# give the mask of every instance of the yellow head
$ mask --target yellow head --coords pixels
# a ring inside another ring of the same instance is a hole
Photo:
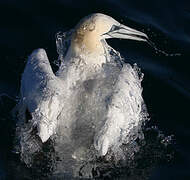
[[[102,39],[113,38],[130,39],[142,41],[146,41],[148,38],[145,34],[123,25],[118,22],[111,17],[103,14],[97,13],[95,13],[84,18],[77,24],[74,31],[72,35],[71,46],[73,53],[78,54],[96,54],[100,54],[104,53],[104,50],[101,41]]]

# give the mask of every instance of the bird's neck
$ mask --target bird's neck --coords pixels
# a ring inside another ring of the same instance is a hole
[[[75,58],[79,57],[83,59],[84,59],[85,63],[90,65],[93,64],[101,65],[101,64],[106,62],[105,59],[105,53],[103,45],[99,39],[96,39],[92,37],[88,37],[86,38],[85,38],[81,41],[80,41],[77,39],[72,39],[71,44],[68,50],[68,52],[66,56],[70,58]]]
[[[100,40],[92,37],[90,39],[90,37],[88,38],[84,38],[83,41],[72,40],[71,45],[72,50],[76,53],[84,54],[86,55],[90,55],[97,54],[97,55],[105,53],[104,52],[104,50],[102,44]]]

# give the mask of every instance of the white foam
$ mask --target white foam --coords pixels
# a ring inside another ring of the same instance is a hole
[[[56,162],[56,173],[62,171],[74,174],[79,170],[84,161],[89,161],[97,156],[104,156],[110,152],[119,159],[125,158],[121,148],[121,144],[131,144],[138,138],[142,137],[141,125],[145,120],[146,113],[142,96],[142,90],[141,83],[143,75],[136,65],[132,66],[124,62],[119,53],[112,48],[103,40],[98,42],[98,48],[96,48],[96,55],[92,53],[88,53],[78,54],[80,49],[79,44],[69,49],[71,40],[70,33],[65,34],[61,37],[59,32],[59,37],[57,37],[57,50],[61,64],[59,70],[55,77],[52,71],[46,55],[41,49],[35,57],[38,61],[33,61],[33,54],[29,59],[28,63],[30,63],[25,69],[22,82],[23,102],[27,107],[31,113],[33,121],[30,121],[21,128],[21,156],[26,163],[30,164],[34,154],[41,146],[36,137],[31,135],[34,127],[37,123],[39,137],[44,142],[56,135],[54,146],[55,151],[60,160]],[[135,150],[125,149],[129,154]],[[101,49],[101,53],[97,54],[99,49]],[[88,49],[90,50],[94,49],[94,46]],[[75,53],[69,53],[72,49]],[[90,41],[88,41],[87,45],[90,45]],[[31,85],[29,80],[32,80]]]
[[[62,64],[63,70],[64,68],[61,78],[66,79],[64,89],[67,95],[65,101],[65,107],[59,117],[59,123],[55,148],[59,155],[69,160],[74,159],[78,164],[80,160],[87,161],[94,155],[106,155],[110,150],[117,155],[119,159],[124,157],[120,147],[122,143],[129,144],[133,143],[138,138],[142,138],[141,124],[146,120],[146,114],[145,105],[142,96],[142,91],[141,82],[143,78],[143,75],[137,65],[131,66],[130,64],[124,63],[118,52],[114,50],[104,42],[104,47],[107,53],[105,54],[107,62],[99,68],[93,68],[84,64],[77,65],[78,58],[73,61],[77,64],[70,66],[66,61],[65,63],[63,54],[59,56],[64,63]],[[59,167],[67,169],[66,165],[63,160]]]

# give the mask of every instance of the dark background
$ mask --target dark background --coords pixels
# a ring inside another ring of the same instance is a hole
[[[43,1],[35,0],[31,1],[27,0],[0,0],[0,94],[5,93],[14,98],[18,95],[20,79],[28,55],[36,48],[45,48],[48,54],[49,59],[53,62],[57,57],[55,42],[55,34],[59,31],[70,30],[82,17],[95,12],[100,12],[111,16],[120,22],[129,26],[145,32],[156,45],[160,49],[171,55],[167,56],[162,53],[156,53],[155,50],[145,43],[134,42],[129,40],[109,40],[108,42],[112,47],[120,52],[127,62],[132,63],[136,62],[141,69],[145,76],[143,81],[144,97],[151,118],[165,134],[169,135],[173,134],[176,140],[176,148],[180,155],[180,159],[173,164],[158,166],[151,174],[151,180],[179,180],[183,180],[190,179],[190,119],[189,115],[190,111],[190,73],[189,69],[190,53],[190,2],[183,0],[146,0],[142,1],[138,0],[99,0],[85,1],[63,0],[49,0]],[[5,142],[9,142],[8,126],[4,124],[0,131],[1,154],[2,160],[0,174],[7,174],[6,170],[3,168],[6,163],[6,156],[10,146]]]

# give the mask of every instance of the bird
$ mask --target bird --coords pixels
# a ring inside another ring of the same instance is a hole
[[[18,107],[21,121],[27,124],[26,115],[26,111],[30,113],[33,127],[37,127],[37,133],[43,144],[55,134],[61,134],[68,143],[73,143],[73,147],[79,147],[73,153],[74,159],[84,146],[90,147],[92,144],[100,156],[104,156],[108,153],[109,149],[116,151],[123,142],[130,141],[132,136],[137,133],[142,120],[143,103],[141,83],[142,78],[139,77],[137,70],[128,64],[116,62],[109,54],[108,49],[109,45],[106,43],[106,39],[113,38],[126,39],[146,42],[149,38],[146,34],[129,27],[121,24],[110,16],[99,13],[94,13],[83,18],[75,27],[72,33],[69,46],[67,52],[62,61],[57,72],[54,74],[51,67],[46,53],[44,49],[37,49],[29,56],[21,81],[21,99]]]

